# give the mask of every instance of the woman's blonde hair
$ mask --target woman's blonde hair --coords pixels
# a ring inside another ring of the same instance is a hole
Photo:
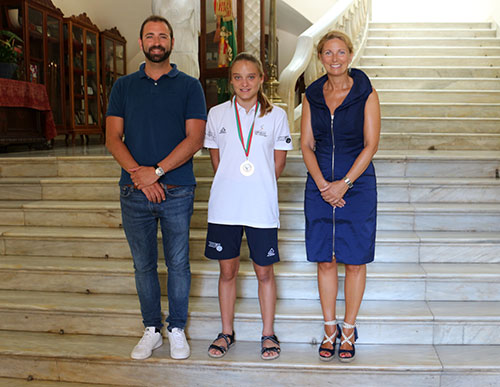
[[[241,52],[236,56],[231,65],[229,71],[229,77],[231,82],[232,77],[232,73],[233,67],[238,61],[248,61],[253,63],[257,68],[260,77],[264,79],[264,74],[263,67],[261,61],[257,57],[250,53],[246,52]],[[273,106],[263,91],[263,87],[261,83],[258,90],[257,99],[261,106],[261,111],[259,116],[261,117],[273,110]],[[234,97],[234,91],[231,86],[232,93]]]
[[[323,37],[322,37],[318,43],[317,47],[317,51],[318,55],[321,55],[322,53],[323,48],[327,41],[334,39],[338,39],[344,42],[346,45],[348,49],[351,54],[353,53],[353,44],[350,37],[348,35],[341,31],[335,30],[327,32]]]

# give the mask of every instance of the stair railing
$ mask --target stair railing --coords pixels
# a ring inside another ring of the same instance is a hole
[[[327,13],[298,37],[295,52],[291,61],[282,72],[279,81],[278,93],[286,105],[287,114],[291,131],[295,133],[295,120],[301,116],[301,103],[296,108],[296,99],[295,86],[300,76],[304,73],[305,83],[307,86],[325,72],[316,53],[317,44],[322,36],[331,30],[337,29],[343,31],[349,35],[353,41],[355,55],[352,63],[356,64],[359,59],[366,42],[369,21],[371,17],[371,0],[339,0]]]

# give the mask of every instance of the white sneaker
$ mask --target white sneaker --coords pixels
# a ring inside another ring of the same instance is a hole
[[[188,343],[183,329],[177,328],[173,328],[171,332],[167,330],[168,338],[170,345],[170,356],[174,359],[180,360],[181,359],[187,359],[190,355],[190,348]]]
[[[159,348],[162,344],[162,337],[161,333],[157,332],[155,327],[146,327],[143,336],[135,347],[131,353],[131,358],[138,360],[149,358],[152,354],[152,350]]]

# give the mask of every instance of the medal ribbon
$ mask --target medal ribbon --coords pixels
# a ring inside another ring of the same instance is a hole
[[[259,107],[260,106],[258,100],[256,103],[255,111],[253,120],[248,136],[247,141],[247,145],[244,144],[242,129],[237,106],[236,98],[235,96],[234,103],[234,107],[238,131],[239,138],[243,147],[244,152],[247,159],[249,154],[252,140],[253,136],[253,131],[256,117]]]

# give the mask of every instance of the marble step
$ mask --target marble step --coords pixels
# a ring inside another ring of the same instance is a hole
[[[426,263],[422,264],[410,263],[377,263],[368,264],[365,300],[447,301],[500,301],[500,264],[458,264]],[[136,294],[132,264],[130,260],[83,258],[24,256],[0,256],[0,290],[20,290],[66,292],[88,294]],[[278,299],[290,299],[317,300],[316,265],[308,262],[280,262],[275,268]],[[192,277],[191,292],[192,297],[217,297],[219,267],[217,262],[205,259],[200,261],[191,260]],[[251,262],[242,260],[239,272],[237,296],[241,298],[253,298],[257,293],[257,282]],[[343,298],[344,267],[339,265],[339,298]],[[166,270],[161,263],[159,270],[163,291],[165,282]]]
[[[500,203],[462,203],[458,201],[452,203],[444,202],[431,202],[419,203],[395,202],[379,203],[377,213],[377,229],[388,231],[392,230],[411,231],[500,231],[500,207]],[[7,225],[57,227],[105,227],[116,228],[121,227],[121,215],[119,202],[113,201],[96,201],[92,202],[78,201],[47,201],[20,203],[14,208],[12,202],[0,202],[0,209],[2,216],[0,224]],[[280,221],[282,230],[304,230],[304,214],[302,201],[280,203]],[[195,202],[193,216],[191,222],[191,227],[205,229],[207,222],[207,202]],[[499,198],[500,194],[493,190],[487,194],[488,185],[483,186],[476,184],[468,194],[472,197],[493,201]],[[427,192],[437,199],[449,200],[455,197],[459,197],[464,193],[458,192],[450,192],[444,188],[427,187]],[[496,188],[500,189],[500,182]],[[419,194],[413,193],[414,197]]]
[[[477,103],[500,103],[500,90],[415,90],[379,89],[378,92],[381,102],[440,102],[444,101],[448,102]]]
[[[500,118],[467,117],[383,117],[381,121],[381,127],[382,133],[386,134],[389,132],[395,132],[432,133],[454,133],[458,134],[475,133],[481,133],[500,134]]]
[[[411,301],[390,301],[364,301],[361,306],[357,321],[361,334],[358,343],[363,344],[385,344],[387,339],[386,330],[391,330],[391,344],[483,344],[500,345],[500,337],[496,333],[500,325],[500,317],[494,311],[500,306],[499,302]],[[136,294],[70,294],[66,293],[0,290],[0,329],[4,330],[74,334],[137,336],[142,330],[139,302]],[[274,326],[277,334],[282,342],[319,343],[323,330],[323,321],[319,300],[281,300],[277,300]],[[191,297],[189,303],[189,318],[186,332],[192,340],[212,340],[220,328],[219,299],[211,297]],[[238,340],[255,341],[259,336],[262,322],[257,298],[237,298],[235,308],[235,328]],[[342,320],[345,308],[344,301],[338,301],[338,319]],[[164,296],[161,309],[168,312],[168,303]]]
[[[457,202],[466,203],[472,201],[480,203],[493,202],[498,202],[500,195],[500,180],[489,178],[474,178],[460,179],[441,174],[437,174],[432,177],[410,177],[406,178],[390,177],[378,177],[377,184],[380,202]],[[119,191],[116,178],[92,178],[76,177],[74,178],[61,178],[41,179],[38,186],[34,185],[31,200],[41,200],[64,201],[70,200],[91,201],[119,201]],[[278,180],[278,196],[280,201],[303,201],[305,177],[283,177]],[[198,177],[195,201],[207,201],[208,199],[213,178],[209,177]],[[9,180],[13,182],[17,179],[0,179],[0,185],[5,184],[3,196],[0,200],[18,200],[18,192],[14,188],[16,184],[7,184]],[[37,195],[41,187],[42,195]],[[446,164],[440,166],[444,168]],[[28,200],[26,196],[22,198]]]
[[[111,156],[75,156],[63,159],[43,156],[41,152],[39,157],[22,158],[0,157],[0,200],[4,200],[14,192],[18,200],[41,200],[40,178],[49,177],[114,177],[118,179],[120,172],[118,165]],[[500,153],[488,151],[433,151],[411,150],[401,151],[379,150],[374,158],[378,176],[431,176],[434,172],[442,176],[441,169],[445,167],[447,176],[494,177],[496,169],[500,167]],[[383,115],[390,117],[410,116],[439,117],[448,116],[458,118],[469,115],[488,118],[500,118],[500,104],[452,104],[430,103],[383,103],[381,106]],[[300,152],[296,150],[288,153],[286,166],[282,176],[287,177],[305,176],[306,170]],[[194,170],[197,177],[213,176],[210,159],[206,152],[201,152],[195,157]],[[43,174],[42,171],[51,171],[55,174]],[[459,174],[455,166],[460,168]]]
[[[487,47],[453,46],[449,47],[443,46],[431,46],[430,44],[426,46],[373,46],[375,45],[366,46],[363,52],[363,56],[413,56],[417,57],[422,56],[461,56],[465,54],[469,56],[496,56],[500,55],[500,45],[492,47]]]
[[[500,103],[472,103],[464,102],[460,103],[438,102],[401,102],[381,102],[381,111],[382,117],[435,117],[462,118],[467,119],[472,117],[491,118],[500,118]]]
[[[456,46],[481,47],[496,47],[500,46],[500,39],[496,37],[486,37],[482,38],[466,37],[462,37],[458,39],[455,37],[427,37],[423,38],[417,37],[368,37],[367,40],[366,47],[379,46],[400,46],[404,47],[409,46],[441,46],[445,47]]]
[[[500,347],[472,345],[466,347],[468,357],[464,358],[462,351],[457,351],[457,346],[439,345],[379,345],[359,344],[355,363],[345,365],[335,360],[327,363],[319,360],[317,354],[317,345],[293,343],[283,343],[281,356],[278,360],[266,363],[259,358],[260,348],[258,343],[241,341],[236,344],[222,360],[207,357],[206,350],[211,341],[205,340],[191,340],[191,358],[180,362],[170,359],[168,342],[154,352],[152,358],[144,361],[134,361],[130,359],[130,352],[138,339],[129,337],[14,332],[0,331],[0,376],[23,379],[45,380],[126,385],[139,385],[162,386],[169,380],[176,380],[176,384],[194,386],[203,381],[203,386],[221,386],[221,379],[239,386],[272,386],[325,385],[334,380],[349,380],[349,385],[355,387],[367,386],[384,387],[411,385],[426,387],[443,385],[468,386],[472,383],[476,385],[494,385],[500,376],[500,369],[497,360],[500,355]]]
[[[410,133],[387,133],[381,132],[379,148],[384,149],[402,150],[406,149],[449,150],[473,150],[480,149],[496,151],[500,149],[500,133]]]
[[[418,77],[412,78],[406,77],[373,77],[371,80],[372,85],[377,89],[425,89],[430,90],[434,89],[449,90],[500,90],[500,78],[459,78],[455,77],[444,78],[436,77],[426,78]]]
[[[361,57],[359,64],[361,66],[455,66],[458,64],[471,67],[481,66],[485,67],[500,66],[500,56],[441,56],[414,56],[410,55],[406,56],[365,56],[367,55]],[[488,76],[483,74],[483,77]]]
[[[486,22],[477,22],[473,23],[463,22],[402,22],[393,22],[389,23],[385,22],[369,22],[369,28],[384,29],[442,29],[483,29],[492,28],[492,23]]]
[[[379,77],[408,77],[413,78],[417,77],[428,78],[432,77],[457,78],[464,78],[468,77],[475,78],[496,78],[500,77],[500,66],[475,65],[473,66],[458,66],[454,63],[448,66],[435,64],[425,65],[416,65],[414,62],[406,65],[397,65],[393,63],[389,63],[382,66],[378,65],[357,65],[356,67],[366,72],[370,78]]]
[[[417,29],[409,28],[369,28],[368,35],[369,38],[376,37],[394,37],[405,38],[409,37],[428,38],[460,38],[464,37],[469,38],[475,38],[496,37],[496,30],[489,27],[485,28],[479,28],[475,29],[469,28],[465,28],[461,29],[457,28],[421,28]]]
[[[382,230],[377,232],[375,255],[376,262],[448,262],[467,263],[474,262],[495,263],[500,262],[498,251],[500,243],[500,237],[497,232],[420,231],[386,231]],[[38,256],[42,250],[44,254],[62,257],[66,256],[104,258],[130,258],[130,252],[123,230],[106,228],[0,226],[0,254]],[[281,260],[285,262],[294,261],[301,262],[305,261],[304,231],[299,230],[279,230],[278,238]],[[204,257],[206,229],[202,229],[191,229],[190,238],[190,253],[193,258]],[[247,260],[249,255],[247,245],[243,243],[241,257]],[[160,242],[158,248],[160,257],[164,256]]]
[[[29,376],[25,379],[11,378],[4,378],[0,377],[0,386],[11,387],[24,387],[28,386],[49,387],[61,387],[65,386],[72,387],[97,387],[103,384],[85,383],[78,383],[58,381],[48,381],[36,380]]]
[[[500,243],[500,235],[497,231],[483,232],[436,231],[386,231],[382,230],[377,232],[375,258],[376,262],[402,263],[430,262],[467,263],[500,263],[499,247]],[[42,254],[57,257],[87,257],[104,259],[113,258],[130,258],[130,251],[123,230],[110,228],[46,227],[0,226],[0,254],[17,256],[21,255],[36,256]],[[278,234],[280,257],[283,262],[302,262],[306,260],[304,240],[304,232],[300,230],[280,230]],[[206,228],[200,229],[192,228],[190,234],[190,254],[193,259],[203,257],[206,239]],[[247,260],[249,255],[247,245],[243,243],[241,257]],[[163,254],[160,241],[158,250],[161,258]]]

